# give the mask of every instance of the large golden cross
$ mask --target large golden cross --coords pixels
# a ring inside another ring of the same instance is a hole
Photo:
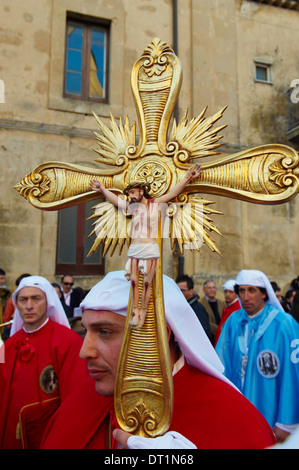
[[[222,116],[224,109],[209,118],[205,118],[205,109],[198,117],[188,121],[186,114],[178,124],[175,119],[170,127],[170,121],[181,87],[181,68],[179,59],[168,45],[155,38],[135,64],[132,71],[131,86],[138,116],[140,137],[136,142],[136,124],[130,125],[128,119],[118,124],[111,115],[110,128],[95,115],[100,131],[96,135],[99,147],[96,161],[107,165],[106,169],[91,169],[76,165],[58,162],[44,163],[25,176],[15,188],[34,206],[43,210],[56,210],[98,198],[98,193],[90,191],[90,180],[99,178],[109,190],[120,194],[127,185],[135,180],[150,182],[152,198],[163,195],[182,179],[193,160],[217,154],[214,150],[220,146],[218,133],[225,125],[213,130],[213,126]],[[189,215],[176,217],[175,205],[169,209],[171,245],[177,242],[182,253],[185,245],[192,241],[194,248],[199,249],[198,236],[213,251],[219,251],[208,232],[217,230],[209,215],[218,212],[208,207],[211,202],[195,197],[195,193],[215,194],[261,204],[276,204],[286,202],[298,193],[299,169],[298,155],[292,148],[281,145],[264,145],[202,164],[202,174],[188,185],[176,201],[176,207],[191,206]],[[163,258],[161,254],[152,287],[152,292],[145,323],[140,330],[132,330],[127,321],[119,365],[115,394],[115,409],[118,420],[122,428],[130,432],[146,436],[154,436],[162,434],[167,430],[171,421],[173,396],[171,368],[165,324],[163,296]],[[100,243],[104,243],[104,255],[109,250],[113,253],[117,245],[122,249],[126,241],[130,242],[126,231],[121,230],[122,220],[126,220],[126,214],[115,215],[115,208],[107,201],[96,207],[95,240],[92,251],[96,249]],[[160,231],[159,241],[162,254],[162,239]]]

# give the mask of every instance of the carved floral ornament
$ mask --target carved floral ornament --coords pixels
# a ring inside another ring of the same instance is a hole
[[[33,171],[30,175],[26,175],[14,188],[23,196],[28,199],[30,194],[32,193],[34,197],[42,197],[45,193],[49,191],[51,182],[50,178],[46,175],[40,174]]]
[[[285,158],[269,166],[270,175],[269,177],[270,181],[274,182],[278,187],[283,188],[289,186],[298,187],[299,179],[299,169],[297,160],[288,159],[287,162]]]
[[[161,42],[158,38],[154,38],[152,42],[144,51],[141,58],[145,58],[144,63],[143,63],[146,74],[150,77],[154,75],[160,76],[165,70],[169,62],[166,54],[164,53],[173,53],[172,49],[165,42]]]

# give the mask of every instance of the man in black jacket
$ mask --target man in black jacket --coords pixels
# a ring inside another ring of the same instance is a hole
[[[187,275],[182,275],[177,278],[176,282],[186,299],[196,314],[205,332],[210,340],[211,342],[212,338],[210,329],[209,320],[208,314],[205,309],[198,301],[195,295],[194,290],[194,283],[191,277]]]
[[[61,301],[65,311],[68,318],[73,318],[74,309],[79,306],[84,296],[82,289],[78,288],[73,288],[74,281],[73,276],[69,275],[64,275],[61,279],[61,286],[62,294]]]

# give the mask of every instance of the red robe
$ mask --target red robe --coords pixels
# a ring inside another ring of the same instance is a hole
[[[199,449],[258,448],[264,448],[272,445],[276,442],[273,434],[267,422],[255,407],[240,393],[224,382],[186,364],[174,377],[174,401],[173,418],[169,429],[179,432],[195,444]],[[103,449],[108,448],[108,441],[112,442],[112,449],[116,444],[110,435],[115,426],[113,408],[113,397],[102,397],[96,393],[94,383],[90,378],[84,383],[82,383],[57,412],[50,421],[45,433],[41,448],[46,449]]]
[[[77,333],[49,319],[47,323],[40,329],[28,334],[22,329],[5,341],[5,362],[0,364],[0,448],[14,449],[19,448],[38,448],[41,440],[44,429],[50,417],[78,383],[87,377],[86,362],[79,358],[79,353],[83,340]]]
[[[236,299],[236,301],[226,307],[223,311],[223,312],[219,325],[218,325],[215,337],[214,343],[214,347],[216,347],[217,342],[219,338],[224,324],[228,318],[233,312],[241,309],[241,306],[238,299]]]

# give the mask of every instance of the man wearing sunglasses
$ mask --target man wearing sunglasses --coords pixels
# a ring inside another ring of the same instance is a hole
[[[69,275],[65,275],[61,277],[61,282],[62,296],[61,301],[67,316],[69,318],[73,317],[74,308],[79,307],[81,301],[83,297],[81,290],[77,288],[73,289],[74,281],[73,276]]]

